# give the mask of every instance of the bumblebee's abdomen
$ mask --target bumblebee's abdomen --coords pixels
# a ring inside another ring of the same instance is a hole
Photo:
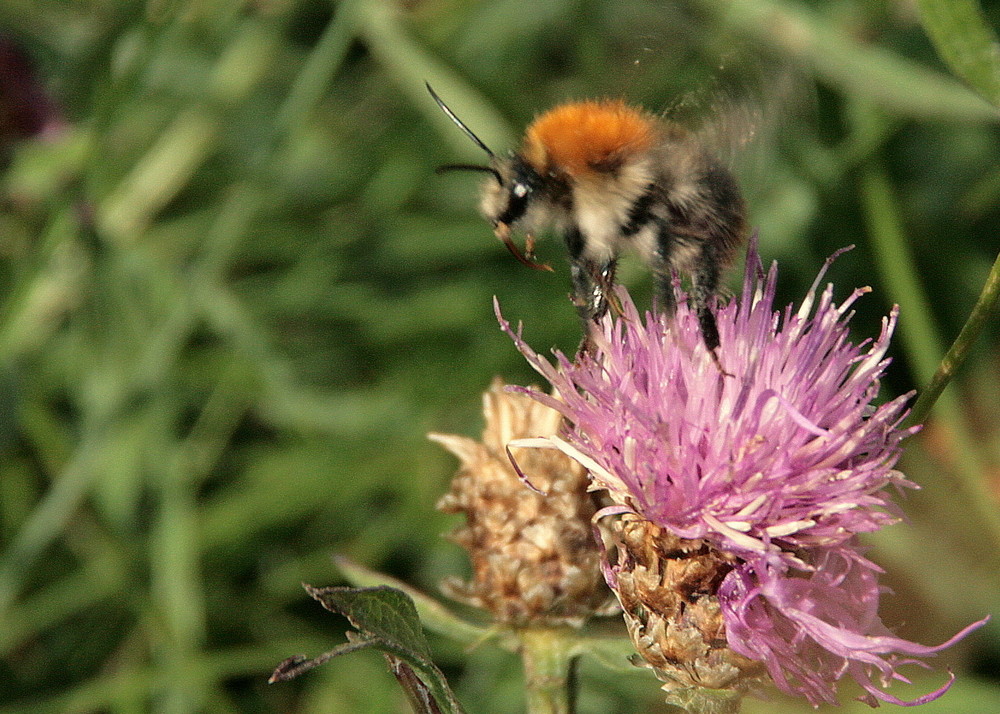
[[[581,177],[592,174],[614,172],[627,160],[649,150],[657,140],[657,123],[644,113],[616,100],[574,102],[559,106],[538,117],[527,129],[522,155],[540,172],[557,172],[573,177]]]
[[[708,222],[717,225],[713,232],[717,236],[720,258],[728,262],[745,239],[747,230],[746,213],[746,203],[735,178],[731,172],[714,163],[703,177],[702,183],[709,198],[710,214]]]
[[[670,230],[676,241],[694,243],[712,243],[717,259],[727,264],[745,238],[746,228],[745,203],[736,181],[731,173],[711,159],[707,159],[696,179],[689,186],[690,192],[684,201],[670,200],[678,192],[668,193],[667,200]]]

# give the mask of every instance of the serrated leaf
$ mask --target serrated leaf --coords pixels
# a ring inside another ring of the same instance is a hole
[[[460,617],[436,600],[408,585],[387,575],[366,568],[342,556],[334,556],[334,562],[348,581],[358,587],[373,587],[379,585],[386,585],[402,591],[412,599],[416,607],[421,623],[428,629],[433,632],[466,644],[480,643],[496,631],[470,622]]]
[[[451,691],[443,674],[430,659],[430,650],[413,602],[404,592],[387,586],[367,588],[332,587],[320,588],[304,585],[308,593],[328,610],[345,616],[358,631],[348,631],[348,643],[312,659],[299,655],[284,660],[273,672],[269,682],[287,681],[340,655],[366,648],[378,649],[386,658],[392,672],[404,690],[416,714],[463,714],[463,710]]]
[[[329,611],[344,615],[361,634],[391,642],[426,659],[430,657],[430,651],[413,601],[402,591],[386,586],[367,588],[333,587],[316,588],[305,584],[306,591]]]

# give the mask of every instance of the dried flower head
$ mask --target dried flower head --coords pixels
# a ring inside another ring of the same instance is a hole
[[[715,593],[733,566],[733,559],[715,550],[707,541],[683,539],[634,513],[628,512],[606,521],[605,525],[617,559],[608,565],[608,576],[621,605],[627,629],[642,660],[634,663],[650,667],[659,678],[668,683],[664,688],[671,693],[700,689],[745,691],[759,682],[767,672],[761,664],[740,654],[728,646],[722,609]],[[683,700],[673,699],[672,703],[683,706]]]
[[[438,509],[450,513],[465,513],[466,521],[450,537],[469,551],[473,569],[472,582],[447,581],[444,586],[450,596],[490,611],[498,622],[513,625],[542,624],[578,624],[606,605],[611,596],[601,576],[599,551],[591,536],[589,523],[596,509],[589,493],[586,472],[577,462],[557,452],[532,450],[523,454],[520,463],[539,492],[527,488],[512,467],[507,454],[508,443],[519,438],[556,434],[562,417],[560,413],[524,395],[507,392],[497,379],[483,397],[486,424],[481,442],[457,435],[430,434],[463,462],[449,492],[439,501]]]
[[[702,567],[713,566],[702,591],[693,593],[684,582],[664,582],[662,587],[679,589],[683,605],[656,614],[669,625],[707,597],[718,610],[725,633],[707,616],[699,626],[704,652],[680,668],[696,675],[685,679],[661,664],[646,643],[639,651],[663,676],[683,686],[714,686],[701,671],[725,679],[725,667],[704,669],[713,661],[733,666],[730,687],[747,688],[757,672],[731,656],[735,653],[764,666],[780,690],[805,696],[811,703],[836,702],[835,683],[847,673],[866,690],[865,700],[904,703],[883,690],[913,655],[932,655],[982,623],[973,624],[939,647],[923,647],[891,636],[878,617],[878,567],[864,558],[855,536],[898,521],[899,511],[889,498],[888,487],[916,487],[894,469],[902,440],[917,429],[900,427],[909,394],[874,406],[898,310],[893,309],[876,340],[853,345],[848,334],[851,305],[869,289],[856,289],[841,305],[834,304],[832,284],[819,293],[825,266],[798,309],[774,310],[776,266],[764,273],[752,245],[741,298],[721,306],[716,313],[721,339],[717,364],[703,344],[695,313],[681,300],[675,318],[639,313],[624,289],[619,292],[623,314],[607,316],[591,333],[592,349],[571,360],[557,351],[555,366],[535,352],[497,315],[531,365],[550,382],[561,398],[523,389],[567,418],[568,428],[547,443],[586,465],[594,488],[605,490],[616,505],[601,514],[648,520],[650,544],[620,538],[604,569],[610,586],[620,589],[626,573],[631,583],[640,550],[669,552],[673,541],[684,544],[682,551],[703,553]],[[662,605],[644,603],[642,635],[666,630],[648,615]],[[926,702],[944,693],[950,682],[912,703]],[[667,650],[672,646],[664,640],[651,649]]]

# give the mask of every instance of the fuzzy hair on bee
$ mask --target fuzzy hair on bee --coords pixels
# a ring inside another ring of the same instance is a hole
[[[569,255],[574,303],[586,329],[608,311],[618,258],[625,249],[637,250],[654,272],[656,308],[670,316],[676,311],[673,272],[690,276],[691,288],[688,298],[697,314],[704,342],[713,355],[721,342],[711,303],[717,292],[722,271],[729,265],[747,233],[746,205],[734,175],[690,131],[618,100],[579,101],[562,104],[538,116],[527,128],[520,148],[504,156],[495,155],[426,85],[439,107],[487,154],[489,165],[447,165],[438,170],[475,170],[489,174],[481,190],[480,209],[498,236],[520,261],[534,268],[551,269],[534,261],[534,236],[547,228],[563,235]],[[522,254],[510,237],[515,230],[525,235],[525,250]]]

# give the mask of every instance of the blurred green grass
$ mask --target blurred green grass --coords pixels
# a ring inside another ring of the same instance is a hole
[[[568,97],[618,94],[657,109],[735,86],[760,95],[761,139],[751,150],[748,188],[764,260],[779,259],[784,300],[800,298],[826,256],[848,243],[858,244],[830,272],[842,298],[859,284],[875,288],[858,306],[857,339],[873,335],[893,302],[903,307],[886,396],[921,386],[964,321],[1000,248],[1000,137],[996,111],[948,74],[908,3],[717,2],[454,0],[311,2],[292,0],[169,2],[6,0],[0,7],[0,31],[27,51],[64,116],[59,130],[28,140],[6,140],[0,202],[0,712],[371,712],[406,711],[379,657],[355,654],[288,684],[267,686],[269,670],[289,654],[325,651],[343,639],[343,623],[319,610],[298,586],[339,581],[328,555],[335,551],[433,592],[439,579],[466,569],[459,549],[440,538],[453,523],[432,509],[455,465],[423,436],[428,430],[478,434],[480,394],[495,373],[524,384],[533,376],[494,322],[490,298],[497,294],[509,319],[523,320],[531,344],[573,348],[579,335],[557,239],[542,242],[540,255],[560,268],[551,276],[515,264],[476,215],[475,181],[466,175],[434,176],[439,163],[482,159],[425,95],[426,79],[491,146],[506,147],[534,113]],[[886,598],[884,619],[906,637],[934,644],[983,614],[998,611],[998,535],[970,482],[995,497],[1000,469],[1000,334],[994,321],[900,466],[925,489],[905,499],[911,520],[871,540],[896,596]],[[435,653],[471,713],[522,711],[516,660],[485,647],[471,652],[436,638]],[[1000,645],[995,624],[940,659],[938,672],[917,678],[923,693],[952,665],[960,681],[931,711],[1000,711]],[[656,711],[657,684],[642,672],[624,677],[585,664],[580,712]],[[748,711],[810,711],[803,703],[748,703]],[[624,279],[641,293],[648,288],[642,268],[629,264]],[[771,92],[790,77],[791,93]]]

